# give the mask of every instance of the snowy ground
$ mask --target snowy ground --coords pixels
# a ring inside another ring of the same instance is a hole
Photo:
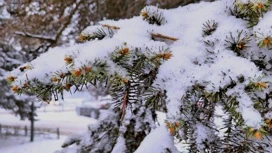
[[[60,139],[50,138],[43,138],[39,136],[35,136],[35,141],[32,143],[29,142],[29,137],[17,136],[6,136],[0,135],[0,153],[52,153],[57,150],[61,149],[61,146],[65,138],[69,135],[74,134],[78,134],[87,131],[87,125],[97,121],[94,119],[82,116],[78,116],[74,110],[73,111],[55,112],[49,111],[45,112],[41,111],[38,111],[38,118],[39,120],[35,122],[35,127],[40,128],[59,128],[61,135]],[[3,110],[0,110],[0,124],[7,125],[16,125],[25,126],[25,125],[29,126],[30,124],[29,120],[22,121],[17,117]]]
[[[64,135],[78,133],[86,131],[87,127],[87,125],[96,122],[96,120],[94,119],[81,116],[78,116],[75,111],[71,111],[67,112],[39,112],[38,115],[38,121],[35,122],[35,127],[44,128],[59,128],[61,134],[66,134]],[[21,122],[20,118],[10,114],[1,114],[0,120],[0,124],[7,125],[16,125],[25,126],[25,125],[29,126],[30,122],[28,120],[22,121]]]
[[[74,134],[78,134],[87,131],[87,125],[97,121],[94,119],[82,116],[78,116],[75,111],[54,112],[50,111],[42,112],[44,111],[38,111],[38,117],[39,121],[35,122],[35,127],[46,128],[60,128],[61,135],[60,139],[48,138],[42,138],[38,136],[35,137],[35,142],[29,142],[29,137],[17,136],[18,137],[12,136],[0,136],[0,153],[52,153],[57,150],[60,150],[63,142],[65,138],[69,135]],[[21,121],[20,118],[13,115],[3,110],[0,110],[0,124],[7,125],[18,125],[22,126],[30,124],[28,120],[24,121]],[[162,125],[164,122],[166,117],[164,113],[157,112],[158,114],[158,120]],[[184,151],[181,144],[177,144],[176,147],[180,150]],[[51,110],[59,110],[55,108]]]
[[[70,110],[72,111],[57,112],[53,112],[49,111],[49,112],[38,111],[38,118],[37,116],[38,121],[35,122],[35,127],[42,128],[59,128],[61,134],[68,135],[72,134],[79,133],[86,131],[88,123],[89,124],[94,123],[97,121],[94,119],[82,116],[78,116],[74,110]],[[1,110],[0,111],[0,115],[1,113],[0,120],[0,124],[7,125],[16,125],[25,126],[25,125],[29,126],[30,124],[31,123],[27,120],[24,121],[20,120],[20,118],[13,115],[5,111]]]
[[[11,136],[0,136],[0,153],[52,153],[57,150],[61,149],[61,145],[64,140],[65,137],[64,136],[59,139],[42,139],[36,138],[35,142],[29,142],[29,137],[23,137],[19,136],[15,137]]]

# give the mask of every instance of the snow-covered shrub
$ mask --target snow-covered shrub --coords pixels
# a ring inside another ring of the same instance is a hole
[[[30,67],[21,71],[19,68],[11,72],[9,77],[11,82],[13,91],[18,94],[26,92],[34,93],[43,100],[49,100],[53,96],[56,100],[66,90],[80,90],[86,85],[91,84],[95,86],[101,83],[110,85],[110,89],[114,102],[108,114],[101,117],[96,125],[91,125],[87,133],[81,139],[77,138],[73,147],[61,151],[75,150],[80,153],[89,152],[159,152],[176,152],[172,137],[182,140],[189,152],[268,152],[272,149],[270,144],[272,121],[271,104],[272,100],[271,73],[272,66],[271,35],[271,0],[223,0],[210,3],[204,2],[170,10],[163,10],[149,6],[143,9],[140,16],[129,19],[114,21],[109,20],[100,22],[100,25],[89,27],[81,34],[80,38],[84,43],[78,44],[64,48],[54,48],[28,64]],[[164,125],[158,125],[156,110],[167,112],[167,119]],[[161,134],[157,145],[152,143],[152,149],[148,148],[148,141],[156,141],[155,137]],[[169,130],[165,130],[159,126],[164,126]]]

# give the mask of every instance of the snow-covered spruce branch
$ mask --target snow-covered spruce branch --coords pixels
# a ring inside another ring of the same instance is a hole
[[[271,0],[258,1],[252,0],[247,1],[237,0],[222,0],[210,3],[201,3],[170,10],[164,10],[149,6],[145,7],[141,12],[140,17],[116,21],[102,21],[101,25],[88,27],[80,35],[83,43],[64,48],[54,48],[30,63],[25,64],[12,72],[8,79],[12,83],[14,93],[31,92],[37,95],[47,93],[46,97],[65,91],[65,83],[68,83],[67,89],[73,89],[78,90],[85,85],[90,83],[95,85],[102,82],[108,82],[114,102],[110,109],[110,113],[95,125],[89,127],[88,135],[84,137],[74,147],[79,152],[129,152],[149,150],[146,145],[147,141],[156,139],[157,131],[163,132],[163,142],[168,141],[172,142],[156,144],[152,152],[176,152],[169,134],[184,141],[184,148],[189,152],[239,152],[243,153],[252,152],[271,152],[272,115],[271,108],[272,95],[271,78],[272,74],[271,41],[272,34],[271,29],[272,23]],[[167,112],[166,122],[158,128],[156,122],[157,110]],[[162,37],[165,41],[153,41],[150,31]],[[104,67],[94,65],[96,60],[104,64]],[[168,38],[174,38],[172,43],[167,44]],[[165,124],[168,131],[163,130]],[[67,147],[63,152],[71,149]],[[250,9],[249,13],[244,11]]]
[[[113,29],[114,30],[119,30],[120,28],[120,27],[112,25],[106,24],[102,24],[97,26],[96,26],[86,29],[79,35],[78,40],[81,42],[97,39],[100,40],[107,36],[109,37],[113,37],[114,33]],[[179,39],[169,36],[158,33],[155,33],[151,32],[150,34],[152,39],[162,39],[163,41],[168,40],[172,41],[176,41]]]

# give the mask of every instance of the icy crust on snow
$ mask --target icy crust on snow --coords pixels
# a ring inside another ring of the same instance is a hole
[[[100,22],[100,24],[106,24],[119,27],[119,30],[115,30],[112,38],[107,37],[102,40],[95,40],[81,44],[74,45],[70,47],[62,48],[54,48],[49,51],[30,63],[31,69],[23,73],[18,69],[13,71],[10,75],[18,77],[14,84],[21,86],[26,79],[32,80],[37,77],[41,82],[49,83],[52,75],[58,71],[67,71],[71,68],[63,60],[65,56],[69,55],[73,57],[75,62],[73,67],[78,67],[86,63],[91,62],[98,58],[107,60],[110,65],[110,72],[112,73],[120,68],[108,60],[108,56],[115,48],[126,43],[129,48],[132,49],[137,47],[143,50],[147,48],[157,51],[161,48],[168,48],[172,51],[173,57],[162,65],[159,70],[158,76],[154,84],[158,87],[167,90],[169,116],[177,116],[181,103],[180,99],[185,93],[189,87],[197,83],[207,85],[206,90],[210,92],[216,92],[219,88],[229,84],[232,80],[237,81],[237,76],[243,75],[246,80],[257,78],[263,74],[250,60],[251,56],[257,57],[261,54],[272,54],[258,48],[253,36],[248,49],[243,50],[248,59],[242,57],[238,57],[234,52],[228,49],[225,40],[232,34],[237,38],[237,31],[243,30],[242,36],[246,34],[252,35],[251,31],[247,30],[247,22],[232,16],[227,6],[232,6],[235,0],[223,0],[211,3],[203,2],[170,10],[160,10],[167,22],[159,26],[149,24],[140,17],[116,21],[110,20]],[[246,121],[247,125],[258,128],[262,119],[259,113],[254,110],[252,103],[247,94],[240,88],[238,93],[240,97],[238,100],[241,103],[238,110]],[[263,16],[260,22],[253,30],[257,31],[271,34],[271,11]],[[215,20],[218,24],[218,28],[209,36],[204,36],[202,31],[203,25],[207,20]],[[151,39],[151,33],[158,33],[179,39],[176,41],[171,41],[167,43],[163,41],[155,41]],[[88,27],[83,33],[88,34],[93,33],[97,27]],[[209,41],[214,42],[214,46],[207,46],[203,41]],[[240,85],[246,87],[247,81]],[[214,53],[212,54],[206,51],[206,48]],[[251,116],[248,116],[247,112],[251,112]]]

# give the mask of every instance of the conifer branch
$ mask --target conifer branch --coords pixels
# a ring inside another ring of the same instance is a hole
[[[140,14],[142,16],[143,20],[147,21],[150,24],[156,24],[156,25],[160,26],[166,23],[166,20],[163,14],[163,11],[162,10],[157,8],[158,7],[150,6],[145,6],[147,7],[143,8]]]

